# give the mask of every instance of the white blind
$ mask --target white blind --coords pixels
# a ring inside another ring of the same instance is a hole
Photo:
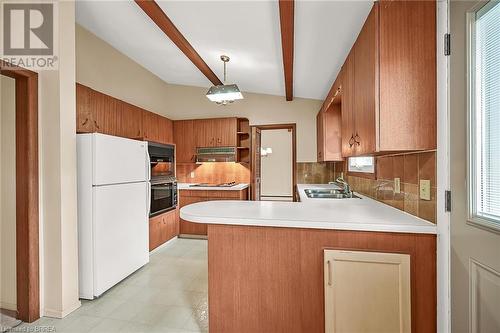
[[[476,14],[475,39],[475,75],[474,86],[475,100],[474,123],[475,145],[474,150],[475,176],[475,213],[479,216],[494,222],[500,222],[500,3],[492,1]]]

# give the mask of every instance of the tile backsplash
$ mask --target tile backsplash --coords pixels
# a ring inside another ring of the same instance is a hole
[[[326,183],[338,177],[342,171],[346,180],[355,191],[396,208],[434,223],[436,222],[436,151],[427,151],[425,152],[380,156],[376,156],[376,175],[373,179],[350,175],[346,173],[344,162],[311,163],[297,163],[297,183]],[[429,180],[431,185],[431,200],[423,200],[419,198],[419,180]],[[400,178],[400,193],[395,192],[395,183],[394,178]]]

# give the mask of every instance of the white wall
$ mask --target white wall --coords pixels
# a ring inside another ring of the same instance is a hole
[[[2,75],[0,83],[1,91],[0,122],[0,243],[0,308],[12,310],[17,310],[16,279],[16,183],[15,120],[15,80]]]
[[[282,123],[297,123],[297,162],[316,162],[316,115],[323,101],[316,100],[296,98],[291,102],[287,102],[284,97],[243,92],[245,99],[226,106],[219,106],[209,101],[205,95],[211,83],[207,80],[206,87],[198,87],[175,85],[168,84],[85,29],[77,25],[76,32],[77,82],[91,87],[97,90],[172,119],[208,118],[213,117],[239,116],[249,118],[251,125],[258,125]]]
[[[41,315],[55,317],[63,317],[79,307],[78,290],[78,258],[77,225],[76,168],[76,114],[75,81],[75,6],[73,1],[59,1],[59,14],[57,18],[59,27],[59,69],[55,71],[39,71],[39,154],[40,176],[40,227],[41,239],[40,243],[41,263]]]
[[[285,129],[279,129],[275,130],[261,130],[261,144],[263,148],[272,148],[272,154],[261,157],[261,194],[263,197],[270,196],[293,196],[292,185],[292,133]]]

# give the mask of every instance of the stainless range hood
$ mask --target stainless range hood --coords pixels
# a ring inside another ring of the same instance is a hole
[[[200,147],[196,149],[196,163],[213,162],[236,162],[236,147]]]

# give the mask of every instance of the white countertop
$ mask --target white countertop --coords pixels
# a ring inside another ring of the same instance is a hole
[[[199,186],[194,187],[190,187],[190,185],[198,184],[196,183],[178,183],[177,186],[178,190],[215,190],[219,191],[222,190],[233,191],[237,191],[245,189],[249,187],[249,184],[242,183],[229,187],[197,187]]]
[[[387,205],[358,194],[362,199],[308,199],[301,202],[242,201],[209,201],[192,204],[181,208],[180,213],[181,218],[190,222],[214,224],[302,228],[390,232],[437,234],[436,225]],[[304,195],[303,190],[307,188],[332,188],[332,185],[298,185],[300,197]]]

